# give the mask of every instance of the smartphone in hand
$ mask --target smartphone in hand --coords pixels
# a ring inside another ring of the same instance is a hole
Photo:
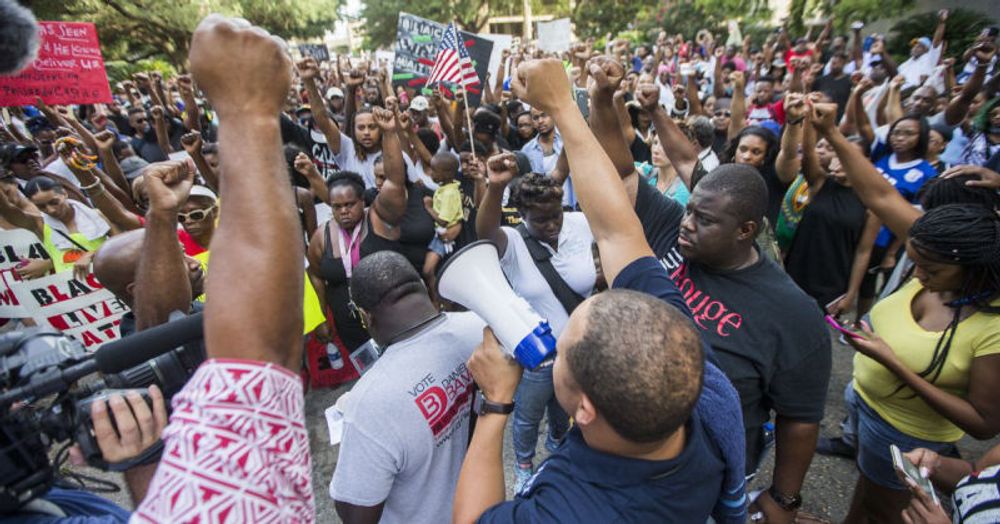
[[[890,451],[895,469],[901,474],[911,480],[916,484],[933,499],[934,503],[940,506],[940,503],[930,479],[921,476],[918,467],[904,456],[899,448],[894,444],[890,446]]]
[[[846,336],[857,339],[865,339],[867,338],[864,333],[853,327],[847,326],[841,323],[831,315],[827,314],[824,318],[829,325]]]

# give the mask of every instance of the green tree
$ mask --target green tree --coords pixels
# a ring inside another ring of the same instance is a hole
[[[151,58],[161,58],[178,68],[183,68],[186,61],[191,35],[198,22],[206,15],[212,13],[240,16],[284,38],[322,36],[324,29],[330,29],[337,18],[338,0],[175,0],[168,2],[140,0],[37,0],[26,2],[40,20],[59,20],[93,22],[97,28],[105,59],[132,63]]]
[[[946,24],[944,37],[947,43],[945,57],[960,59],[962,55],[972,44],[982,29],[996,23],[996,19],[985,18],[980,12],[959,8],[950,10]],[[911,39],[925,36],[931,37],[938,22],[938,15],[936,11],[916,14],[901,20],[892,26],[887,42],[889,51],[899,62],[909,57]],[[956,71],[960,70],[962,64],[958,63]]]
[[[472,33],[477,33],[485,26],[492,13],[503,12],[511,12],[523,4],[522,0],[422,0],[418,2],[411,2],[407,0],[367,0],[360,14],[365,23],[365,47],[371,49],[392,46],[396,39],[398,13],[402,11],[441,23],[456,21],[462,30]]]

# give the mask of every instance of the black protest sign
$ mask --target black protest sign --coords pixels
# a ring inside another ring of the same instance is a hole
[[[304,57],[308,56],[314,58],[318,61],[327,61],[330,57],[328,47],[324,44],[300,44],[298,47],[299,51]]]
[[[400,12],[393,66],[393,85],[424,90],[435,60],[446,25],[422,18],[411,14]],[[466,48],[480,82],[484,84],[494,42],[470,33],[459,31],[459,35]],[[470,105],[478,105],[482,94],[481,85],[467,89]],[[458,84],[446,84],[441,88],[451,95]],[[430,88],[436,89],[437,85]]]

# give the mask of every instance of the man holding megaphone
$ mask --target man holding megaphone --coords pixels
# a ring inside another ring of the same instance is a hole
[[[554,118],[563,138],[576,191],[599,248],[604,274],[614,289],[588,299],[575,309],[558,341],[553,376],[557,400],[576,423],[561,447],[539,469],[512,501],[504,502],[502,446],[507,414],[487,413],[479,418],[462,468],[454,500],[453,521],[510,522],[705,521],[710,514],[719,522],[743,522],[746,518],[743,478],[745,455],[739,399],[730,382],[710,361],[683,298],[652,252],[611,161],[596,140],[570,96],[570,84],[559,60],[535,60],[521,65],[511,83],[516,95]],[[487,401],[503,404],[512,400],[521,375],[521,366],[505,357],[491,331],[485,331],[483,341],[469,361],[469,368]]]

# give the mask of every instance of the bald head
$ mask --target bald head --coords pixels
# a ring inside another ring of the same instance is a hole
[[[141,228],[110,237],[95,254],[93,261],[93,270],[96,277],[101,283],[118,298],[131,307],[133,300],[131,285],[134,281],[145,237],[145,230]]]

